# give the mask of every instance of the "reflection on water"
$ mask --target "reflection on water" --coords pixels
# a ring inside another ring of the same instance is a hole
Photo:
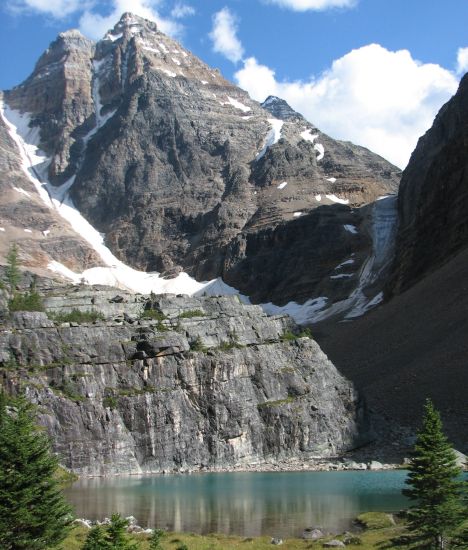
[[[395,511],[405,507],[408,501],[400,494],[407,473],[400,471],[381,472],[296,472],[274,473],[231,473],[114,478],[103,479],[99,478],[80,480],[65,492],[75,509],[77,516],[92,519],[101,519],[115,512],[136,517],[140,525],[154,527],[164,527],[171,530],[204,533],[217,532],[247,536],[254,536],[263,534],[281,536],[299,536],[306,527],[317,526],[334,531],[348,529],[353,519],[362,511]]]

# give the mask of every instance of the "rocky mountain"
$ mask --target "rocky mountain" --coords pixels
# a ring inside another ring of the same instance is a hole
[[[138,473],[210,470],[276,463],[313,463],[314,459],[336,456],[361,444],[369,438],[369,423],[364,406],[351,384],[342,377],[312,339],[301,335],[297,326],[286,316],[268,317],[259,306],[243,306],[236,297],[142,296],[107,288],[59,287],[44,280],[38,286],[49,314],[37,312],[16,312],[3,322],[0,340],[0,384],[11,393],[24,392],[30,400],[38,405],[39,420],[47,429],[64,464],[81,475],[134,474]],[[95,322],[65,322],[57,316],[77,310],[101,314]],[[5,295],[0,289],[0,308],[5,307]]]
[[[293,302],[301,303],[317,300],[327,307],[362,289],[362,272],[374,252],[372,203],[381,196],[397,192],[399,170],[367,149],[335,140],[322,133],[279,98],[270,97],[261,105],[174,41],[158,31],[156,24],[128,13],[96,44],[72,30],[61,34],[39,60],[32,75],[21,85],[4,93],[4,124],[11,123],[24,147],[36,147],[45,155],[32,165],[35,177],[46,186],[51,197],[74,206],[105,238],[105,243],[118,259],[135,268],[173,277],[183,271],[199,281],[219,278],[256,302],[271,302],[280,306]],[[48,258],[76,270],[67,257],[57,252]],[[375,285],[366,297],[367,303],[376,298],[381,287]],[[348,265],[344,274],[340,266]]]

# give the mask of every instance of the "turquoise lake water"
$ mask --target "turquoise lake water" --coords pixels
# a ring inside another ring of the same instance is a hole
[[[267,535],[284,537],[300,536],[304,528],[318,526],[331,531],[345,530],[352,525],[352,520],[360,513],[366,511],[397,511],[407,506],[409,501],[400,494],[407,474],[403,471],[386,471],[380,472],[360,471],[348,472],[311,472],[221,473],[90,479],[79,481],[66,491],[67,498],[74,505],[77,516],[92,519],[101,519],[115,512],[136,517],[139,524],[143,526],[167,528],[171,530],[201,533],[217,532],[245,536]]]

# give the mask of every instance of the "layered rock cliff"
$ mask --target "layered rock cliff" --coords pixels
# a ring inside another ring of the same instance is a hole
[[[38,406],[39,420],[47,429],[64,464],[79,474],[89,475],[217,469],[271,461],[334,456],[365,441],[368,428],[365,411],[352,385],[342,377],[312,339],[298,335],[297,328],[287,316],[267,317],[258,306],[243,306],[236,297],[189,298],[180,296],[145,296],[122,293],[114,289],[54,288],[45,291],[45,305],[50,313],[63,313],[74,309],[99,311],[103,318],[93,323],[54,322],[43,313],[14,313],[3,325],[0,337],[1,384],[10,392],[23,392]]]

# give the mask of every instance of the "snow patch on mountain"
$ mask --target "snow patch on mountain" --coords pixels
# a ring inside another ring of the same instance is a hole
[[[311,130],[309,129],[307,129],[300,133],[300,137],[304,140],[309,142],[314,143],[315,139],[319,138],[319,134],[311,134]]]
[[[326,198],[333,202],[346,205],[347,204],[349,204],[349,200],[347,199],[342,199],[333,194],[326,194]]]
[[[230,104],[237,109],[238,109],[244,112],[245,113],[251,111],[251,108],[247,106],[233,98],[229,96],[228,97],[228,103]]]
[[[327,297],[317,297],[319,298],[309,299],[303,304],[299,304],[296,302],[292,301],[283,306],[278,306],[271,303],[262,304],[262,308],[267,314],[274,315],[282,315],[286,314],[291,316],[297,323],[302,324],[310,322],[310,320],[315,318],[326,306],[328,299]]]
[[[271,127],[265,139],[264,145],[260,152],[257,154],[256,159],[257,161],[261,159],[265,154],[268,148],[272,146],[278,142],[281,138],[281,131],[284,124],[284,121],[276,119],[266,119],[271,126]]]
[[[320,143],[316,143],[318,144],[314,144],[314,148],[318,153],[316,160],[319,161],[323,159],[325,154],[325,150],[323,145]]]
[[[357,234],[358,232],[356,226],[348,224],[344,224],[346,225],[343,225],[344,229],[349,232],[353,234]]]

